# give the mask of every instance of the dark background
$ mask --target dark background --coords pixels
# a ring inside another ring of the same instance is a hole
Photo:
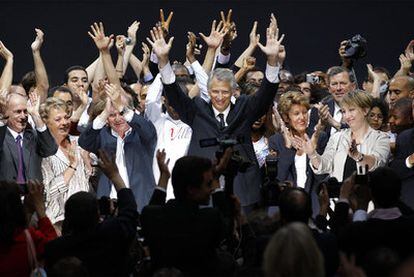
[[[325,70],[330,66],[338,64],[339,60],[337,53],[340,41],[349,38],[358,33],[362,34],[368,41],[368,56],[356,64],[357,74],[361,82],[366,75],[366,63],[371,63],[375,66],[384,66],[393,73],[399,68],[398,56],[403,52],[410,39],[414,39],[414,32],[412,16],[414,9],[414,1],[299,1],[181,1],[134,1],[130,0],[114,1],[28,1],[0,1],[0,38],[15,55],[15,80],[19,80],[25,72],[33,69],[30,45],[35,37],[34,28],[39,26],[45,33],[45,41],[42,53],[52,85],[61,82],[64,70],[71,65],[79,64],[86,66],[98,56],[92,40],[86,35],[90,24],[95,21],[104,21],[107,33],[126,34],[127,27],[136,19],[141,22],[137,37],[140,42],[147,36],[149,30],[159,18],[159,9],[163,8],[166,15],[173,9],[174,15],[170,29],[175,38],[172,53],[172,59],[183,60],[185,55],[186,31],[209,33],[212,19],[219,19],[219,11],[232,8],[239,35],[232,47],[232,62],[247,46],[250,29],[254,20],[259,20],[258,30],[264,43],[265,29],[268,24],[270,13],[274,12],[277,17],[281,33],[287,34],[284,43],[287,49],[286,66],[295,74],[307,70]],[[260,65],[264,64],[264,56],[257,50],[256,55]],[[141,58],[141,49],[137,46],[134,52]]]

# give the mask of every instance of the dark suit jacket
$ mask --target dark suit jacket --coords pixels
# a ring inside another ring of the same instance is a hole
[[[152,169],[153,159],[156,142],[156,131],[152,123],[139,115],[135,114],[129,124],[133,130],[125,139],[124,148],[126,164],[130,187],[135,195],[135,197],[140,212],[144,206],[148,204],[155,186],[155,182]],[[117,144],[117,138],[112,135],[110,127],[105,127],[99,130],[94,130],[91,123],[81,135],[78,142],[81,147],[88,151],[95,153],[101,148],[111,155],[115,155]],[[97,192],[98,197],[110,195],[112,185],[110,181],[106,176],[102,174],[99,180],[99,184]]]
[[[414,209],[414,168],[407,168],[405,162],[406,158],[414,152],[414,128],[411,128],[400,133],[397,137],[396,142],[396,146],[394,158],[390,163],[390,167],[398,174],[401,179],[402,183],[401,198],[403,202],[409,206]]]
[[[218,121],[215,117],[211,104],[198,97],[191,99],[185,94],[182,91],[176,83],[164,86],[169,103],[180,115],[180,119],[191,127],[193,131],[192,137],[189,148],[188,154],[204,157],[211,159],[215,158],[215,152],[220,148],[214,147],[200,148],[199,140],[210,138],[221,138],[227,136],[233,138],[242,137],[244,141],[243,143],[234,147],[242,155],[246,157],[254,164],[248,168],[246,173],[237,175],[234,184],[234,192],[239,198],[243,206],[249,205],[258,202],[260,195],[260,183],[252,183],[260,179],[260,174],[251,140],[251,126],[256,120],[266,113],[272,103],[277,90],[278,84],[269,83],[265,77],[258,92],[254,95],[250,96],[242,95],[237,99],[235,105],[231,104],[231,109],[228,115],[227,122],[228,126],[221,130]]]
[[[25,175],[27,180],[32,179],[36,179],[42,181],[43,179],[41,171],[41,162],[43,158],[53,155],[57,152],[58,147],[54,139],[47,128],[44,132],[35,131],[29,125],[23,135],[23,157],[25,169]],[[0,180],[16,180],[18,165],[18,156],[16,143],[14,138],[10,131],[7,129],[7,125],[0,128],[0,140],[2,144],[0,156]]]
[[[143,236],[150,249],[152,265],[154,270],[164,267],[173,267],[177,268],[189,276],[198,276],[202,275],[213,276],[223,276],[220,274],[220,266],[221,262],[216,252],[219,245],[229,232],[224,216],[225,214],[224,192],[217,192],[213,194],[213,206],[218,208],[199,208],[197,204],[181,201],[174,200],[169,200],[166,204],[162,204],[163,199],[160,197],[163,192],[155,189],[154,193],[159,195],[153,199],[157,198],[159,202],[154,201],[152,204],[159,204],[145,207],[140,218],[142,225]]]
[[[127,266],[129,249],[132,241],[136,234],[137,219],[138,215],[135,200],[131,189],[123,189],[118,192],[118,214],[116,217],[107,219],[98,225],[94,230],[80,234],[68,234],[58,238],[48,243],[45,248],[45,257],[47,270],[62,258],[74,256],[81,260],[91,276],[127,276],[130,271]]]
[[[286,148],[284,138],[280,133],[277,133],[269,138],[269,148],[276,151],[278,154],[278,175],[277,177],[279,181],[292,181],[295,185],[297,181],[297,175],[295,165],[295,161],[296,149],[292,147],[293,148]],[[326,177],[326,175],[315,175],[310,167],[309,163],[309,159],[310,158],[306,157],[306,166],[307,164],[306,173],[307,179],[305,185],[305,189],[311,196],[313,212],[315,217],[319,212],[319,205],[318,198],[316,192],[316,185]],[[317,153],[322,154],[326,146],[328,139],[326,133],[322,132],[319,138],[317,148]],[[307,131],[308,136],[311,137],[313,129],[308,128]]]
[[[313,131],[319,120],[319,113],[317,108],[312,108],[311,111],[310,115],[310,119],[308,128]],[[333,115],[335,107],[335,103],[333,98],[330,99],[323,104],[326,104],[328,106],[329,112],[333,117]],[[331,128],[333,128],[334,127],[327,126],[324,131],[325,131],[326,134],[328,139],[328,141],[331,133]],[[343,124],[342,122],[341,127],[341,129],[348,128],[347,124]]]

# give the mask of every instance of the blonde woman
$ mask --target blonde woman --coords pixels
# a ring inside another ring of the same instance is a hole
[[[52,223],[58,226],[60,222],[64,219],[64,203],[71,195],[79,191],[90,191],[88,180],[90,173],[89,165],[87,166],[81,154],[82,150],[77,143],[77,137],[73,137],[69,136],[70,124],[70,118],[69,109],[65,102],[56,98],[49,98],[40,106],[40,114],[43,120],[48,127],[58,146],[58,152],[54,155],[43,159],[42,164],[42,173],[45,187],[46,205],[46,212]]]

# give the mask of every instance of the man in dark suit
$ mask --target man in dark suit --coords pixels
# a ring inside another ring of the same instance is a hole
[[[41,170],[41,161],[43,157],[47,157],[55,154],[58,148],[54,139],[39,115],[39,99],[28,107],[27,97],[13,93],[7,96],[5,116],[7,119],[7,124],[0,128],[0,139],[2,143],[0,158],[0,180],[12,180],[18,183],[24,183],[29,179],[43,180]],[[30,114],[35,124],[36,130],[33,130],[28,123],[28,115]]]
[[[344,96],[351,91],[356,89],[356,85],[354,75],[350,71],[343,67],[336,66],[329,69],[327,73],[328,79],[328,88],[330,93],[332,97],[324,103],[322,103],[323,105],[317,108],[315,107],[311,110],[310,117],[309,128],[314,129],[318,122],[320,118],[328,124],[328,125],[325,131],[328,136],[328,138],[338,130],[342,129],[347,127],[346,124],[341,123],[342,118],[342,114],[340,104]]]
[[[234,266],[231,257],[228,263],[223,261],[223,257],[229,256],[218,256],[217,251],[220,244],[231,232],[230,222],[232,217],[226,204],[224,193],[219,187],[217,176],[214,172],[210,159],[192,156],[186,156],[177,160],[172,172],[172,182],[175,198],[165,203],[165,193],[158,189],[153,194],[164,194],[163,198],[154,196],[150,206],[145,207],[140,218],[142,225],[143,235],[150,249],[153,268],[155,270],[165,267],[173,267],[177,268],[189,276],[230,276]],[[208,205],[212,194],[213,208],[200,208],[200,205]]]
[[[414,128],[410,128],[400,133],[397,137],[396,142],[396,146],[394,158],[390,163],[390,167],[395,171],[401,180],[402,184],[401,193],[401,200],[413,209],[414,209],[414,143]]]
[[[168,55],[172,44],[172,38],[167,45],[159,30],[154,29],[152,33],[152,39],[151,43],[154,53],[158,56],[160,72],[167,98],[170,104],[178,113],[182,121],[189,125],[193,131],[188,154],[205,157],[211,159],[215,157],[218,147],[200,148],[200,140],[211,138],[242,138],[243,142],[233,148],[253,163],[245,172],[237,175],[234,182],[234,192],[240,199],[242,206],[251,206],[259,201],[260,193],[260,183],[254,182],[260,179],[260,174],[250,136],[252,124],[259,118],[266,113],[272,103],[278,87],[279,55],[278,56],[283,36],[279,39],[276,31],[269,26],[266,46],[258,44],[267,57],[266,77],[263,81],[260,90],[254,95],[249,96],[241,95],[233,105],[230,100],[236,87],[236,82],[233,74],[230,70],[220,68],[212,72],[207,85],[210,98],[209,103],[198,97],[191,99],[178,87],[175,81],[175,76],[171,68]]]

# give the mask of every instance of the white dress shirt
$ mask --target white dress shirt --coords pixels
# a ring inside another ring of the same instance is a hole
[[[334,101],[334,108],[333,119],[338,122],[341,123],[342,121],[342,111],[339,105]],[[338,130],[336,128],[332,127],[331,126],[331,130],[330,134],[332,135],[335,134]]]

